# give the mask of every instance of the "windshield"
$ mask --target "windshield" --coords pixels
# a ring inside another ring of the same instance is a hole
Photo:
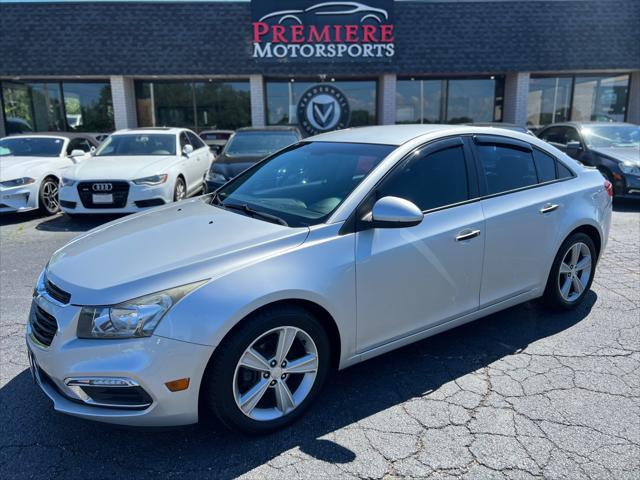
[[[160,155],[176,155],[176,136],[172,134],[120,134],[111,136],[104,141],[95,153],[95,157],[106,156],[137,156]]]
[[[592,148],[600,148],[621,147],[640,148],[640,127],[631,125],[608,125],[604,126],[583,127],[582,132],[588,146]]]
[[[285,131],[248,131],[246,132],[239,132],[234,135],[227,145],[225,153],[230,156],[237,155],[262,155],[266,156],[298,141],[298,137],[294,133]]]
[[[225,205],[246,205],[257,211],[278,216],[291,226],[308,226],[318,224],[325,220],[354,189],[395,147],[387,145],[346,143],[313,142],[295,145],[248,170],[217,191],[217,198]]]
[[[0,156],[10,156],[8,155],[18,156],[56,157],[60,156],[64,144],[64,140],[60,138],[32,137],[7,137],[0,140]]]

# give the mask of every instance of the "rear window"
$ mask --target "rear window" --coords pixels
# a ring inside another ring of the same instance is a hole
[[[292,144],[298,142],[298,138],[293,132],[267,131],[252,131],[248,132],[237,132],[227,144],[225,152],[228,155],[263,155],[265,156]]]

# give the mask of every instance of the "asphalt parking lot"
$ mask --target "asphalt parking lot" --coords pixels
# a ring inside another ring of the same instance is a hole
[[[616,203],[607,251],[602,259],[590,295],[578,310],[563,314],[550,314],[534,303],[525,304],[361,364],[336,375],[309,413],[291,428],[263,438],[248,438],[228,432],[211,422],[187,428],[163,430],[129,430],[88,422],[54,413],[50,403],[31,381],[23,337],[31,294],[37,275],[54,251],[81,232],[103,223],[101,219],[72,220],[62,215],[44,219],[32,214],[0,216],[0,478],[227,478],[239,476],[249,478],[524,478],[616,479],[637,478],[640,463],[640,203]]]

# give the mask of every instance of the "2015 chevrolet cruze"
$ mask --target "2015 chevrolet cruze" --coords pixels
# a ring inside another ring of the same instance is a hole
[[[108,223],[83,235],[55,253],[37,283],[26,337],[34,374],[58,411],[94,420],[133,425],[179,425],[198,421],[199,405],[209,406],[225,425],[245,432],[262,433],[286,425],[302,414],[317,395],[329,373],[538,296],[556,308],[572,308],[584,300],[608,236],[611,211],[611,186],[598,171],[581,165],[547,143],[528,135],[496,128],[408,125],[360,128],[324,134],[287,147],[238,176],[215,193]]]

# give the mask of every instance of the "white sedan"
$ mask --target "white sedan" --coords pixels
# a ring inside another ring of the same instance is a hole
[[[61,132],[41,134],[35,133],[13,136],[0,139],[0,212],[20,212],[39,209],[45,214],[50,215],[55,214],[59,209],[58,195],[61,172],[85,159],[99,144],[89,135]]]
[[[69,214],[106,213],[131,213],[183,199],[198,192],[202,187],[202,180],[210,165],[213,156],[206,144],[192,131],[183,128],[157,128],[135,129],[118,131],[105,140],[89,160],[64,173],[60,193],[60,204],[63,211]]]

